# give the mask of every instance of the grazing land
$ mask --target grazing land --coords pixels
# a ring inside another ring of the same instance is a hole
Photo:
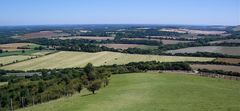
[[[89,36],[76,36],[72,37],[64,37],[58,38],[63,40],[72,39],[81,39],[94,40],[114,40],[114,37],[103,37]]]
[[[235,66],[223,65],[210,65],[206,64],[208,65],[204,64],[194,64],[190,66],[194,69],[202,69],[217,70],[230,71],[235,72],[239,72],[240,74],[240,67],[239,66]]]
[[[160,74],[154,73],[137,73],[135,74],[130,74],[116,75],[112,76],[111,80],[111,84],[107,87],[102,89],[96,94],[92,95],[88,92],[84,91],[80,94],[73,95],[72,97],[67,97],[46,103],[23,109],[18,110],[21,111],[97,111],[163,111],[228,111],[238,111],[240,108],[239,103],[240,105],[240,82],[213,78],[200,77],[191,75],[185,75],[165,73]]]
[[[234,64],[240,64],[240,59],[228,58],[217,58],[216,61],[218,62],[222,62]]]
[[[2,69],[6,69],[25,70],[44,69],[65,68],[78,67],[82,67],[86,65],[87,63],[91,63],[96,66],[106,65],[121,64],[126,64],[130,62],[149,61],[173,62],[182,61],[211,61],[215,59],[213,58],[192,57],[167,56],[149,55],[132,54],[128,54],[112,52],[100,52],[96,53],[76,52],[66,51],[62,51],[60,52],[44,56],[43,57],[30,60],[10,65],[2,67]]]
[[[167,53],[192,53],[201,52],[205,52],[220,53],[230,55],[240,55],[240,47],[233,47],[217,46],[204,46],[200,47],[193,47],[180,49],[167,51]]]

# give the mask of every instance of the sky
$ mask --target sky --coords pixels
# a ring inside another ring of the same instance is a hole
[[[167,24],[190,25],[240,25],[240,0],[0,0],[0,25],[35,25],[68,24]]]

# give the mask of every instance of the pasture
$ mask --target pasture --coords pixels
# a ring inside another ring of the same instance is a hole
[[[87,63],[91,63],[95,66],[107,65],[120,64],[126,64],[130,62],[151,61],[171,62],[184,61],[211,61],[215,59],[213,58],[192,57],[167,56],[149,55],[132,54],[128,54],[112,52],[100,52],[96,53],[76,52],[66,51],[62,51],[52,54],[48,55],[38,58],[18,63],[2,67],[2,69],[12,70],[10,69],[18,70],[27,70],[44,69],[65,68],[78,67],[82,67],[86,65]]]
[[[233,47],[217,46],[204,46],[200,47],[192,47],[180,49],[167,51],[167,53],[190,53],[203,52],[207,52],[218,53],[230,55],[240,55],[240,47]]]
[[[200,77],[191,75],[185,75],[165,73],[160,74],[158,73],[133,73],[131,74],[113,75],[111,78],[110,85],[104,88],[97,92],[97,94],[91,95],[90,92],[84,91],[71,97],[65,97],[51,102],[29,107],[24,109],[20,109],[19,111],[239,111],[240,109],[240,82],[213,78]]]
[[[226,71],[239,72],[240,74],[240,67],[239,66],[235,66],[223,65],[217,65],[203,64],[194,64],[190,66],[193,67],[191,68],[198,70],[196,69],[201,69],[216,70],[221,70]]]

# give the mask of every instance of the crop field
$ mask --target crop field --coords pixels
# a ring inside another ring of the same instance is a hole
[[[235,66],[221,65],[215,65],[201,64],[194,64],[190,66],[194,69],[202,69],[217,70],[230,71],[235,72],[239,72],[240,74],[240,67],[239,66]]]
[[[167,53],[191,53],[202,52],[206,52],[219,53],[231,55],[240,55],[240,47],[232,47],[216,46],[205,46],[201,47],[193,47],[180,49],[167,51]]]
[[[218,62],[222,62],[236,64],[240,64],[240,59],[228,58],[217,58],[216,61]]]
[[[0,86],[3,85],[8,84],[8,82],[0,82]]]
[[[2,67],[2,69],[7,69],[24,70],[45,69],[63,68],[80,67],[84,66],[88,63],[91,63],[96,66],[106,65],[121,64],[126,64],[130,62],[149,61],[173,62],[182,61],[211,61],[215,59],[213,58],[192,57],[167,56],[147,55],[132,54],[128,54],[112,52],[100,52],[96,53],[76,52],[66,51],[62,51],[52,54],[48,55],[38,58],[10,65]]]
[[[39,45],[31,43],[11,43],[9,44],[2,44],[0,45],[0,49],[5,50],[11,51],[15,51],[24,50],[22,49],[17,49],[21,47],[28,48],[33,48],[39,46]]]
[[[6,64],[13,63],[13,62],[25,60],[30,58],[34,56],[20,55],[16,55],[18,56],[12,56],[0,57],[0,64],[5,65]]]
[[[100,44],[100,46],[104,46],[109,48],[120,49],[136,48],[145,49],[155,49],[159,47],[155,46],[149,46],[145,45],[133,44]]]
[[[161,41],[164,45],[173,44],[184,43],[188,43],[193,41],[188,41],[174,40],[162,40],[162,38],[160,37],[150,37],[148,38],[125,38],[123,39],[132,40],[143,40],[156,41]]]
[[[218,43],[240,43],[240,39],[229,39],[227,40],[222,40],[210,42],[211,44]]]
[[[190,75],[185,75],[165,73],[160,74],[154,73],[131,73],[133,74],[113,75],[110,81],[110,85],[104,88],[97,92],[97,94],[91,95],[90,92],[84,91],[71,97],[65,97],[51,102],[38,105],[18,110],[21,111],[239,111],[240,109],[240,82],[221,79],[201,77]]]
[[[199,30],[184,29],[173,29],[169,28],[171,29],[161,29],[160,31],[175,32],[179,33],[183,33],[184,35],[184,33],[197,34],[212,35],[223,34],[227,32],[223,31],[213,31]]]
[[[76,36],[72,37],[64,37],[58,38],[63,40],[70,39],[81,39],[94,40],[114,40],[114,37],[103,37],[89,36]]]
[[[54,31],[39,31],[41,32],[28,33],[23,35],[17,38],[25,39],[29,39],[42,38],[50,38],[59,37],[68,36],[70,35],[65,33]]]

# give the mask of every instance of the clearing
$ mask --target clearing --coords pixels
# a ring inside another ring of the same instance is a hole
[[[48,55],[38,58],[18,63],[2,67],[2,69],[6,69],[11,70],[11,69],[18,70],[25,70],[46,69],[63,68],[80,67],[84,66],[88,63],[93,63],[93,65],[98,66],[105,65],[122,64],[126,64],[130,62],[151,61],[171,62],[184,61],[210,61],[214,60],[214,58],[194,57],[189,57],[169,56],[148,55],[133,54],[129,54],[113,52],[100,52],[96,53],[78,52],[65,51],[61,51],[53,54]]]
[[[213,78],[209,78],[190,75],[184,75],[165,73],[160,74],[154,73],[134,73],[130,74],[114,75],[111,78],[110,85],[104,88],[99,91],[95,95],[91,95],[90,92],[84,91],[71,97],[65,97],[57,100],[27,108],[18,110],[21,111],[239,111],[240,109],[240,82]]]

